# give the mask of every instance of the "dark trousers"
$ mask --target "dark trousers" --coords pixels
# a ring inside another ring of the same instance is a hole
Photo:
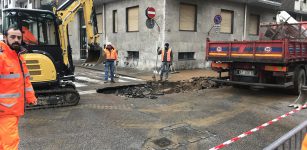
[[[109,72],[110,70],[110,76],[112,82],[114,79],[113,80],[114,76],[114,61],[106,61],[105,66],[105,81],[108,81]]]
[[[161,72],[160,77],[162,80],[164,73],[165,75],[165,79],[168,79],[168,75],[170,67],[170,62],[162,62],[161,68]]]

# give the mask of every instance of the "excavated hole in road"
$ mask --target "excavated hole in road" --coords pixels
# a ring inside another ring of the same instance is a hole
[[[134,85],[118,86],[105,88],[101,90],[97,90],[98,93],[111,94],[115,94],[118,96],[126,97],[131,98],[144,98],[155,99],[160,95],[176,93],[181,93],[193,91],[196,91],[204,89],[218,88],[222,85],[216,83],[212,81],[213,77],[195,77],[188,80],[184,80],[176,82],[169,82],[167,81],[165,82],[149,81],[145,84],[138,85]]]

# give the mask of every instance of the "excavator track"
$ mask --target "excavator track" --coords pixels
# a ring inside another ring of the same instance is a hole
[[[80,96],[77,90],[72,86],[63,86],[65,87],[60,87],[55,89],[43,90],[35,90],[36,97],[38,98],[38,104],[36,105],[28,105],[26,106],[26,110],[41,109],[50,108],[63,107],[70,106],[74,106],[78,104],[80,99]]]

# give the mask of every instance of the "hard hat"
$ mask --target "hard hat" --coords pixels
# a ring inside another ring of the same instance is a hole
[[[112,47],[112,43],[110,42],[106,42],[106,46],[111,45]]]

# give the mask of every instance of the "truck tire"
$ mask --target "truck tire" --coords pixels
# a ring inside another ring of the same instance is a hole
[[[306,84],[306,74],[304,69],[300,68],[299,68],[297,69],[296,70],[294,75],[294,79],[293,80],[294,86],[291,93],[297,95],[300,93],[301,87],[301,86]]]

